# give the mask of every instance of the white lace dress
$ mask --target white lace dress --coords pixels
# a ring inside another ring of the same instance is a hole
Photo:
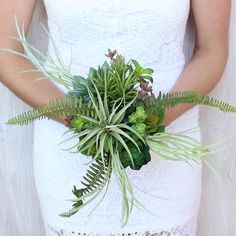
[[[71,202],[65,200],[74,198],[72,191],[73,185],[81,186],[80,182],[87,169],[88,158],[79,154],[72,154],[62,150],[58,143],[62,141],[62,134],[68,129],[58,123],[51,120],[42,120],[35,122],[34,139],[34,167],[35,181],[47,232],[47,236],[52,235],[85,235],[89,236],[98,235],[133,235],[192,236],[196,235],[197,218],[201,192],[201,163],[192,163],[192,167],[186,163],[160,160],[158,156],[152,155],[152,160],[138,171],[126,169],[131,180],[135,185],[152,194],[169,200],[162,200],[145,194],[134,188],[136,196],[146,207],[160,217],[158,218],[135,207],[132,212],[127,225],[123,228],[120,227],[121,207],[121,201],[119,189],[113,174],[107,194],[100,205],[88,216],[100,198],[83,208],[76,214],[68,218],[59,217],[60,213],[71,209]],[[69,0],[65,1],[51,0],[44,0],[48,16],[49,29],[55,40],[66,63],[70,63],[71,45],[73,50],[71,71],[76,74],[86,75],[90,66],[95,67],[108,59],[104,56],[108,48],[115,49],[128,60],[132,58],[136,59],[145,67],[152,67],[154,71],[154,82],[153,87],[156,94],[160,91],[168,92],[178,78],[184,67],[185,61],[183,50],[183,40],[190,8],[190,0],[135,0]],[[198,115],[199,107],[196,106],[186,112],[168,126],[167,131],[177,131],[198,126]],[[200,141],[200,132],[195,132],[190,135]],[[50,42],[48,50],[53,54],[53,48]]]

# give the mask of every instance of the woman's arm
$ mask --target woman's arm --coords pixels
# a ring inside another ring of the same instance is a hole
[[[197,90],[201,95],[206,95],[213,89],[220,79],[224,71],[227,62],[228,54],[228,36],[231,7],[231,0],[191,0],[191,9],[193,13],[196,31],[195,38],[195,46],[193,56],[170,91],[170,92],[190,90]],[[172,108],[166,109],[166,115],[163,124],[167,126],[168,125],[186,111],[195,105],[189,104],[181,104]]]
[[[45,77],[39,73],[32,73],[18,74],[16,73],[25,70],[36,69],[33,65],[24,58],[15,55],[10,53],[0,51],[0,81],[22,100],[28,104],[33,107],[37,107],[45,103],[47,103],[51,100],[57,98],[64,97],[64,93],[50,80],[43,80],[32,83],[33,80],[40,77]],[[25,32],[28,32],[33,12],[35,5],[35,0],[0,0],[0,48],[10,48],[16,51],[23,52],[22,45],[15,40],[13,40],[6,37],[11,36],[18,36],[16,31],[15,18],[16,14],[20,27],[24,21]],[[55,119],[59,122],[63,124],[67,124],[63,117]]]

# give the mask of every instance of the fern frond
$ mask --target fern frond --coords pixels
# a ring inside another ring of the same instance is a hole
[[[106,167],[104,168],[103,162],[100,157],[95,159],[95,163],[92,163],[87,171],[85,177],[84,175],[85,182],[80,182],[86,187],[78,189],[74,186],[74,189],[72,190],[73,194],[77,197],[75,200],[71,200],[74,202],[73,207],[72,209],[66,212],[60,214],[60,216],[66,217],[70,217],[71,216],[77,212],[83,207],[96,198],[96,196],[100,193],[103,188],[109,181],[111,174],[112,171],[110,159],[106,161]]]
[[[204,97],[199,103],[199,104],[215,107],[219,108],[221,111],[228,112],[236,112],[236,107],[234,107],[234,106],[230,104],[219,100],[215,98],[211,98],[208,96]]]
[[[86,115],[87,117],[88,113],[90,117],[96,118],[97,116],[94,110],[94,109],[91,108],[83,104],[82,99],[82,98],[79,99],[75,97],[69,97],[71,98],[66,97],[68,98],[61,98],[54,100],[51,101],[47,104],[45,104],[32,110],[25,112],[7,121],[7,124],[12,125],[26,125],[31,122],[33,122],[38,119],[51,118],[61,116],[63,115],[66,116],[78,114],[81,115]]]
[[[91,163],[88,170],[87,171],[85,176],[83,177],[85,181],[83,182],[82,180],[81,182],[85,187],[86,188],[82,188],[83,194],[87,194],[91,193],[94,189],[95,188],[102,185],[106,180],[105,179],[105,173],[108,169],[107,167],[108,163],[107,161],[105,169],[104,170],[103,160],[102,162],[101,158],[97,158],[96,161],[96,163]]]
[[[155,105],[159,107],[160,106],[164,108],[174,107],[175,106],[182,103],[193,103],[202,99],[201,95],[196,91],[180,91],[169,93],[162,93],[160,90],[158,97],[155,98],[157,99],[149,99],[150,104],[151,106]]]
[[[148,98],[145,104],[148,107],[154,107],[152,106],[166,108],[173,107],[179,104],[185,103],[189,103],[200,104],[218,108],[222,111],[227,112],[236,112],[236,107],[233,106],[228,103],[219,100],[215,98],[211,98],[208,96],[204,96],[200,94],[196,91],[177,91],[179,92],[165,93],[159,92],[159,94],[157,98],[152,97]]]

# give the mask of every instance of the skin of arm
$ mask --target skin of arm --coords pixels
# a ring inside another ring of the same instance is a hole
[[[53,82],[49,80],[45,80],[39,81],[32,83],[32,81],[36,79],[45,76],[41,73],[32,73],[16,74],[19,72],[25,70],[36,69],[33,65],[25,59],[10,53],[1,51],[0,54],[0,81],[22,100],[26,103],[33,107],[37,107],[48,102],[53,99],[59,98],[63,98],[64,94]],[[18,36],[16,31],[15,20],[14,16],[16,15],[20,27],[24,21],[24,26],[26,34],[28,32],[33,12],[35,5],[35,0],[1,0],[0,5],[0,48],[10,48],[16,51],[23,52],[22,45],[15,40],[13,40],[6,37],[11,36]],[[63,124],[67,124],[63,117],[55,118],[55,120]]]
[[[169,92],[192,90],[196,90],[202,95],[206,95],[213,89],[220,79],[224,71],[228,57],[228,36],[231,8],[231,0],[191,0],[191,12],[192,10],[195,26],[195,45],[193,55],[190,61],[183,70],[179,78]],[[166,127],[186,111],[195,105],[189,104],[181,104],[171,108],[166,109],[165,116],[163,123]]]

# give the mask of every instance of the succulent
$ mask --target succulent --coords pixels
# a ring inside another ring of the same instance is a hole
[[[134,164],[133,166],[130,157],[125,149],[121,147],[120,145],[118,149],[120,153],[120,159],[123,166],[125,168],[129,166],[131,169],[135,170],[139,170],[142,166],[147,164],[151,159],[151,158],[148,147],[139,142],[138,142],[140,150],[140,151],[138,150],[136,146],[129,142],[127,144],[129,147],[133,158]]]

